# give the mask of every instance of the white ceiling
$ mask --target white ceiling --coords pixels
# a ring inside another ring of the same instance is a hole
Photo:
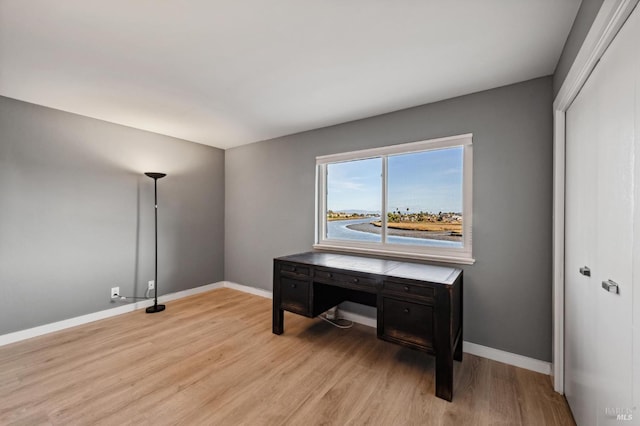
[[[226,148],[358,119],[552,74],[581,0],[227,0],[0,0],[0,95],[210,145]]]

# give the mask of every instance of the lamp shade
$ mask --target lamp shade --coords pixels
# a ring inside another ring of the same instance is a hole
[[[166,175],[165,173],[153,172],[145,172],[144,174],[149,177],[155,179],[159,179],[165,177]]]

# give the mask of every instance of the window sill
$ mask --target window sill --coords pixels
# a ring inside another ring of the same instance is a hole
[[[337,251],[342,252],[356,254],[365,254],[385,256],[404,259],[425,260],[444,263],[467,265],[471,265],[475,263],[475,259],[471,257],[467,257],[448,255],[441,255],[424,253],[410,252],[403,252],[373,248],[357,247],[352,247],[327,243],[323,243],[321,244],[314,244],[313,248],[317,250]]]

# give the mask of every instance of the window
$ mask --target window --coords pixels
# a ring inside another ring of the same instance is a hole
[[[318,209],[315,248],[365,253],[375,253],[393,256],[469,264],[473,263],[471,246],[472,196],[472,134],[397,145],[354,152],[317,157]]]

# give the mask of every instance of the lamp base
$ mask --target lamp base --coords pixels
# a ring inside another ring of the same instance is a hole
[[[155,313],[160,312],[165,310],[165,305],[154,305],[147,308],[146,309],[146,313]]]

